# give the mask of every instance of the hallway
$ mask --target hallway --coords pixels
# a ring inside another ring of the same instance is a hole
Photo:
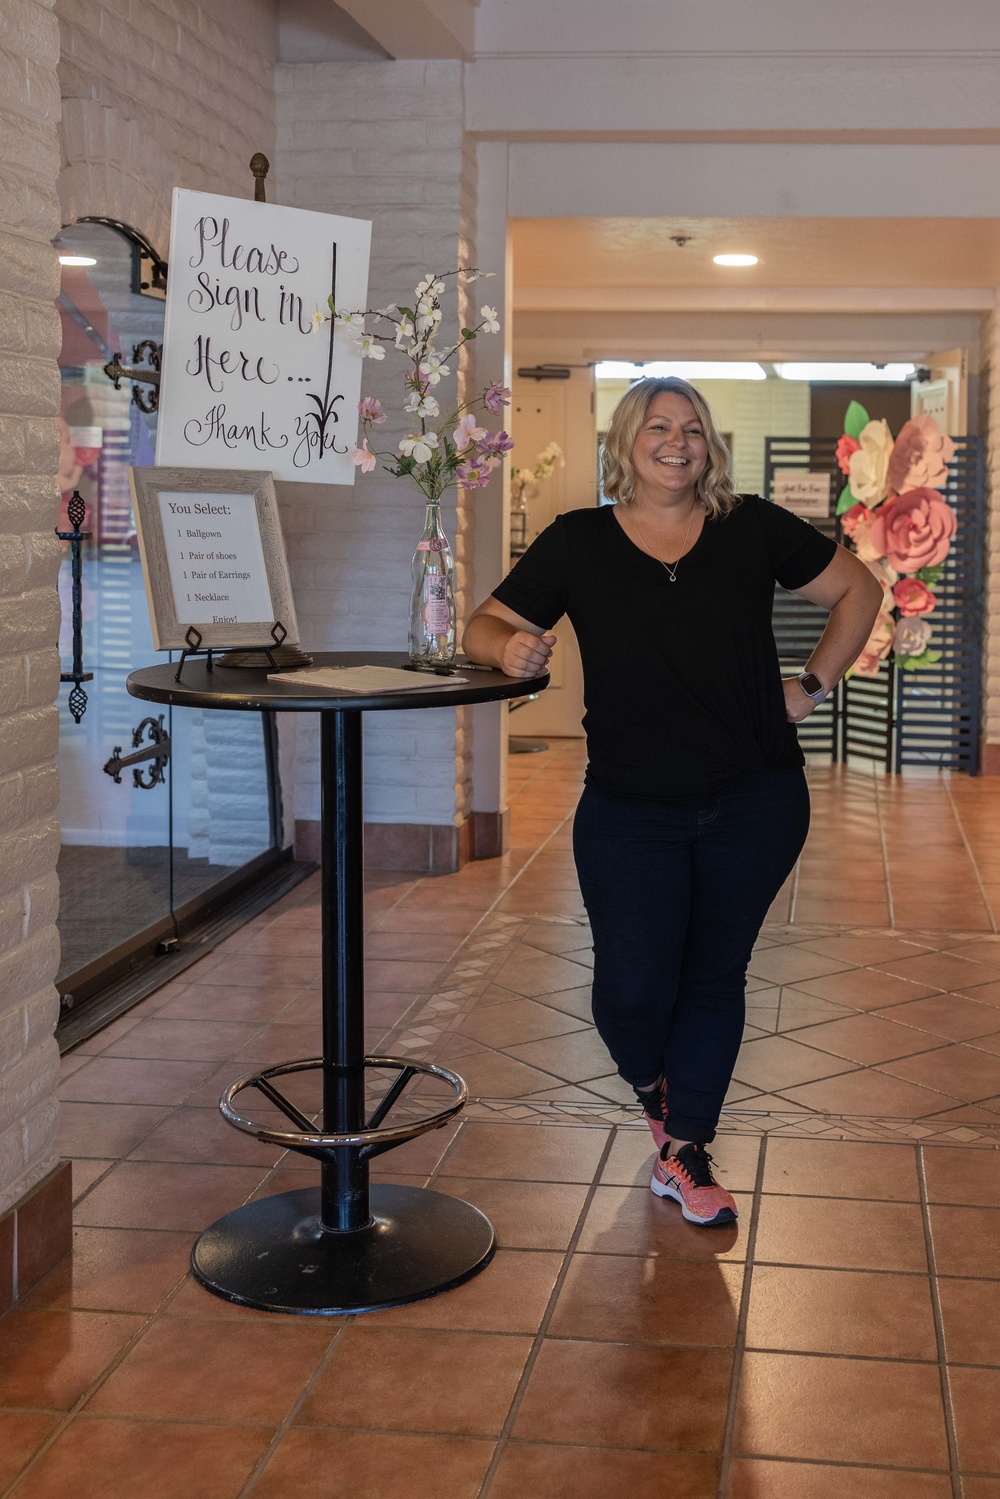
[[[308,1183],[313,1172],[225,1126],[215,1105],[222,1086],[258,1063],[314,1054],[319,1036],[317,882],[314,878],[63,1062],[63,1151],[74,1158],[78,1248],[4,1323],[0,1383],[0,1495],[42,1499],[143,1494],[149,1499],[600,1499],[997,1499],[1000,1494],[1000,935],[1000,783],[926,774],[895,781],[844,768],[812,768],[814,826],[803,859],[776,903],[750,966],[747,1035],[714,1154],[721,1179],[741,1200],[739,1227],[699,1231],[647,1191],[652,1145],[589,1022],[589,940],[572,864],[569,830],[583,769],[583,743],[555,740],[549,753],[511,758],[511,852],[442,878],[371,875],[367,948],[369,1046],[444,1062],[465,1076],[473,1098],[459,1123],[377,1159],[374,1175],[463,1195],[492,1217],[501,1244],[492,1266],[461,1289],[419,1305],[353,1319],[295,1319],[248,1311],[209,1296],[185,1272],[195,1232],[242,1200]],[[310,1113],[319,1102],[309,1080],[293,1096]]]

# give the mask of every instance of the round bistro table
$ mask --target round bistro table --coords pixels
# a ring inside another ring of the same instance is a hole
[[[369,1183],[370,1159],[454,1118],[467,1102],[467,1086],[457,1074],[431,1063],[364,1053],[363,797],[362,714],[480,703],[518,697],[545,687],[549,678],[514,679],[498,671],[469,670],[464,684],[442,677],[438,685],[369,696],[270,680],[265,670],[234,668],[196,658],[186,661],[179,682],[174,664],[162,664],[131,673],[126,686],[134,697],[174,706],[219,710],[317,712],[321,722],[321,801],[322,1055],[267,1067],[237,1079],[223,1093],[219,1109],[230,1124],[265,1143],[307,1154],[320,1162],[321,1185],[258,1199],[231,1212],[203,1231],[191,1252],[194,1274],[209,1291],[236,1303],[285,1313],[334,1314],[383,1308],[423,1299],[462,1283],[488,1265],[496,1246],[492,1224],[478,1209],[459,1199],[426,1189]],[[427,1074],[452,1087],[451,1101],[433,1115],[381,1127],[411,1078]],[[275,1078],[316,1070],[322,1074],[322,1130],[275,1086]],[[288,1118],[294,1129],[271,1128],[244,1117],[236,1100],[247,1089],[255,1089]],[[396,653],[339,652],[315,654],[315,666],[404,665]],[[395,1070],[395,1078],[370,1116],[365,1118],[365,1075],[368,1068]]]

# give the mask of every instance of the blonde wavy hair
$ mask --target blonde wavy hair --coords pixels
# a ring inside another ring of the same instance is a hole
[[[701,424],[707,442],[708,461],[696,484],[696,496],[713,521],[728,514],[741,501],[733,486],[730,451],[715,424],[708,404],[698,390],[680,377],[640,378],[623,396],[614,411],[602,452],[602,478],[604,495],[627,507],[634,499],[635,477],[632,456],[635,441],[645,421],[650,404],[659,395],[666,392],[681,395],[690,401]]]

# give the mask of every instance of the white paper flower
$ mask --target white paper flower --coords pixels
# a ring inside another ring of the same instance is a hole
[[[434,451],[438,446],[438,437],[434,432],[405,437],[399,444],[399,452],[404,456],[411,457],[418,463],[426,463],[432,456]]]
[[[441,378],[448,375],[450,371],[449,367],[441,362],[440,356],[433,354],[429,354],[426,359],[421,362],[419,368],[421,374],[425,376],[431,385],[435,385],[440,382]]]
[[[899,578],[899,574],[885,562],[880,560],[866,560],[864,563],[883,588],[883,598],[882,611],[889,613],[896,607],[896,601],[892,592],[893,587]]]
[[[410,392],[404,404],[404,409],[408,412],[415,413],[423,419],[435,417],[440,414],[440,405],[432,395],[415,391]]]
[[[500,331],[500,325],[498,319],[497,310],[484,304],[480,309],[480,316],[483,321],[483,326],[485,332],[496,333]]]
[[[851,490],[857,500],[872,508],[885,499],[888,492],[888,467],[893,448],[893,440],[885,419],[868,422],[859,435],[860,449],[849,456],[849,481]]]
[[[354,351],[364,358],[370,358],[376,360],[382,360],[385,356],[385,350],[372,334],[363,333],[354,341]]]
[[[932,633],[932,626],[923,618],[909,618],[903,617],[895,626],[892,643],[893,649],[897,654],[905,656],[920,656],[927,649]]]

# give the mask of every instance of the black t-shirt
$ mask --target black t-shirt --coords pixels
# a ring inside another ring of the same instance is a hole
[[[589,761],[587,781],[604,793],[631,798],[672,801],[714,796],[750,771],[804,763],[794,726],[787,722],[771,618],[775,582],[792,591],[814,580],[832,560],[837,546],[806,521],[751,494],[720,520],[707,519],[693,548],[682,558],[673,584],[663,566],[628,539],[610,506],[564,512],[539,536],[492,595],[538,628],[549,630],[566,613],[576,633],[582,655]]]

